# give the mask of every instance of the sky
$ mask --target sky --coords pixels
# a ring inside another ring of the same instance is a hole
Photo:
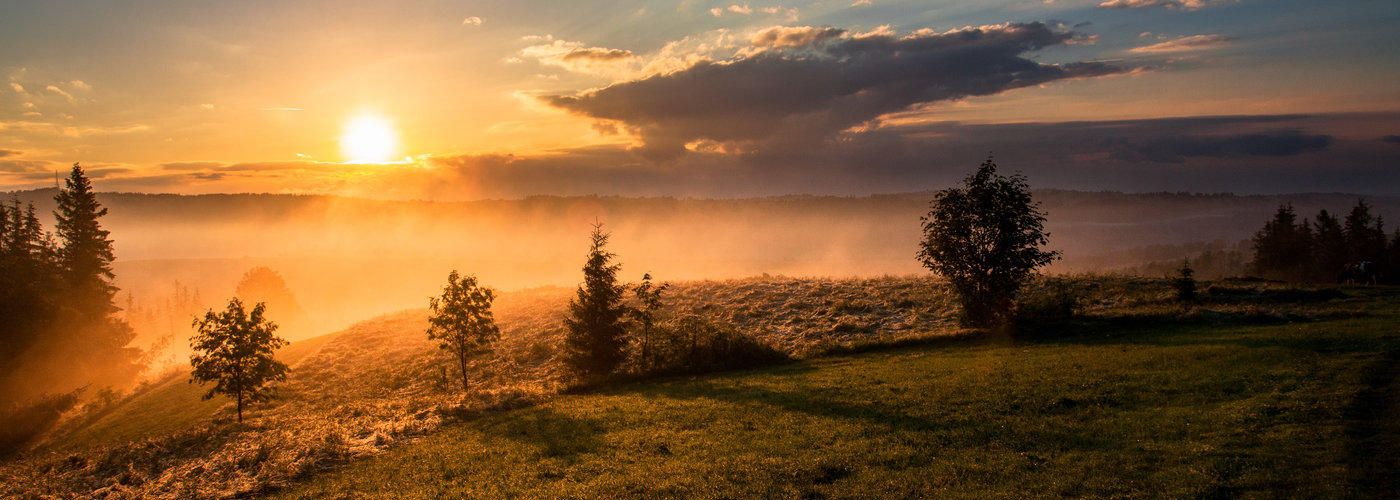
[[[1400,4],[1393,0],[1325,2],[1288,0],[756,1],[467,2],[469,1],[0,1],[0,191],[53,186],[54,173],[81,161],[100,190],[175,193],[261,192],[338,194],[379,198],[458,200],[570,195],[741,197],[798,194],[860,195],[937,189],[963,178],[990,154],[1006,170],[1024,172],[1034,187],[1084,190],[1400,194]]]

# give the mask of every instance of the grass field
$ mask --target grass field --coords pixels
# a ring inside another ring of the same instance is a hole
[[[1386,288],[1296,289],[1276,284],[1240,283],[1207,288],[1203,305],[1184,312],[1162,279],[1082,277],[1056,281],[1082,297],[1079,317],[1029,338],[959,330],[946,293],[925,278],[838,279],[761,278],[677,284],[669,304],[675,314],[699,314],[727,323],[799,360],[776,368],[608,385],[583,394],[557,394],[567,384],[556,362],[562,316],[570,290],[550,289],[503,294],[496,312],[504,333],[496,352],[471,364],[476,389],[464,397],[443,368],[448,360],[423,336],[423,311],[409,311],[363,322],[345,331],[294,344],[280,354],[293,368],[274,401],[254,408],[246,424],[233,423],[226,400],[199,401],[200,390],[178,373],[95,414],[74,416],[26,455],[0,465],[0,496],[228,497],[270,493],[304,497],[362,494],[382,496],[775,496],[944,494],[949,495],[1227,496],[1249,492],[1334,496],[1393,492],[1395,465],[1383,451],[1400,448],[1395,380],[1400,362],[1400,290]]]
[[[454,424],[416,442],[307,481],[283,492],[286,497],[330,497],[351,493],[382,497],[573,497],[656,496],[747,497],[893,496],[1010,497],[1039,496],[1172,497],[1281,496],[1323,498],[1394,495],[1400,417],[1396,379],[1400,341],[1395,293],[1366,291],[1369,313],[1317,321],[1256,325],[1201,322],[1105,329],[1053,341],[1017,342],[994,338],[954,341],[810,361],[763,370],[635,384],[554,399],[548,403]]]

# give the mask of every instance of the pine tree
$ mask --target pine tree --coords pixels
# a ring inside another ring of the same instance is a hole
[[[1363,200],[1358,200],[1357,204],[1345,218],[1344,229],[1348,250],[1349,263],[1356,264],[1363,262],[1377,263],[1383,258],[1386,238],[1382,221],[1371,214],[1370,205]]]
[[[1309,230],[1305,229],[1305,225],[1299,223],[1296,213],[1291,205],[1280,205],[1273,218],[1253,237],[1254,260],[1253,267],[1257,273],[1287,279],[1296,280],[1305,278],[1310,263],[1307,259],[1308,250],[1311,244]]]
[[[500,338],[500,331],[494,321],[491,305],[495,297],[494,290],[479,286],[476,276],[459,277],[458,271],[452,270],[441,296],[429,299],[431,313],[427,333],[429,339],[439,341],[439,347],[452,353],[458,362],[464,391],[470,390],[467,367],[470,357],[487,351],[493,343]]]
[[[274,358],[275,351],[288,343],[274,334],[278,326],[265,318],[265,304],[257,303],[249,313],[239,299],[233,298],[221,314],[209,309],[203,318],[192,322],[197,334],[191,339],[192,383],[214,382],[214,386],[202,398],[208,400],[219,394],[231,396],[236,402],[238,421],[242,423],[244,404],[263,401],[270,397],[269,382],[285,380],[287,366]]]
[[[98,311],[102,317],[116,310],[113,304],[116,288],[111,282],[114,277],[111,264],[114,260],[113,245],[108,232],[101,227],[99,219],[107,214],[107,209],[102,207],[97,200],[91,184],[79,164],[75,163],[64,188],[57,194],[56,231],[63,244],[59,253],[60,260],[66,282],[77,298],[83,302],[82,307]]]
[[[1182,266],[1178,271],[1178,276],[1173,282],[1173,287],[1175,288],[1178,301],[1187,304],[1194,303],[1197,298],[1197,284],[1194,276],[1195,272],[1191,266],[1189,260],[1183,260]]]
[[[602,230],[603,225],[599,223],[594,225],[588,259],[583,269],[584,279],[569,307],[570,317],[566,318],[565,357],[567,365],[580,375],[604,375],[612,372],[623,361],[626,324],[624,319],[627,309],[621,302],[626,288],[617,282],[617,274],[622,266],[611,263],[615,255],[605,250],[609,235]]]
[[[1314,220],[1314,239],[1310,279],[1322,282],[1332,282],[1337,280],[1346,268],[1348,261],[1348,247],[1344,230],[1339,220],[1324,209],[1319,212]]]

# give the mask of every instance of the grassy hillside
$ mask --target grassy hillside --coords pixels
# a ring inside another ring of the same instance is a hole
[[[425,338],[426,311],[416,310],[375,318],[338,333],[292,344],[279,355],[293,368],[272,403],[252,408],[247,424],[235,424],[228,400],[200,401],[201,390],[178,373],[95,415],[75,417],[22,459],[0,467],[5,492],[65,494],[100,491],[147,496],[221,496],[256,492],[281,485],[320,468],[380,452],[404,440],[430,432],[443,423],[493,409],[530,405],[559,392],[566,385],[555,348],[561,343],[563,317],[572,289],[549,288],[503,294],[494,308],[504,335],[494,354],[472,362],[473,392],[462,395],[445,355]],[[796,357],[816,355],[826,350],[950,333],[951,311],[945,294],[927,279],[830,280],[771,277],[736,281],[680,283],[670,293],[673,314],[693,313],[726,322]]]
[[[709,498],[859,496],[1023,497],[1028,496],[1172,497],[1268,496],[1321,497],[1386,496],[1396,494],[1394,449],[1400,444],[1399,338],[1395,335],[1400,299],[1394,291],[1352,291],[1357,297],[1311,306],[1296,302],[1286,307],[1313,312],[1312,320],[1289,322],[1275,310],[1207,311],[1148,326],[1122,314],[1100,315],[1098,324],[1081,325],[1079,334],[1054,340],[1018,341],[992,337],[817,360],[757,371],[621,386],[457,423],[412,444],[305,481],[283,492],[286,497],[315,498],[354,494],[390,498],[461,497],[615,497],[700,496]],[[1253,299],[1267,303],[1316,301],[1317,296],[1260,294]],[[1153,308],[1138,302],[1140,314]]]
[[[886,483],[915,491],[1015,492],[1037,485],[1100,494],[1282,488],[1302,481],[1293,477],[1372,477],[1369,449],[1385,449],[1393,442],[1394,373],[1381,369],[1397,347],[1391,328],[1400,318],[1400,300],[1392,289],[1299,290],[1266,284],[1238,283],[1208,288],[1203,306],[1184,313],[1161,280],[1086,277],[1048,282],[1034,293],[1063,288],[1081,296],[1082,316],[1051,331],[1053,317],[1034,320],[1042,340],[1010,339],[953,327],[954,308],[942,287],[922,277],[837,280],[766,277],[676,284],[669,299],[671,314],[697,314],[719,321],[803,361],[767,371],[619,386],[591,394],[557,396],[567,382],[556,358],[569,289],[550,288],[503,294],[495,309],[504,334],[495,353],[472,362],[473,391],[461,394],[444,354],[424,338],[425,313],[419,309],[373,319],[338,333],[294,344],[281,354],[294,368],[273,402],[254,408],[245,424],[234,423],[227,400],[199,401],[199,390],[177,375],[94,415],[77,417],[23,457],[0,465],[0,496],[111,494],[150,497],[231,496],[283,490],[299,495],[321,495],[349,488],[391,495],[435,493],[423,487],[441,485],[443,494],[748,494],[851,493]],[[900,344],[919,345],[908,350],[832,359],[821,356]]]

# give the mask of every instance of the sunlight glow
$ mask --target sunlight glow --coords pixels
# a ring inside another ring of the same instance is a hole
[[[386,163],[393,159],[397,148],[398,138],[390,122],[383,117],[371,114],[363,114],[355,117],[346,123],[340,140],[342,155],[348,163]]]

